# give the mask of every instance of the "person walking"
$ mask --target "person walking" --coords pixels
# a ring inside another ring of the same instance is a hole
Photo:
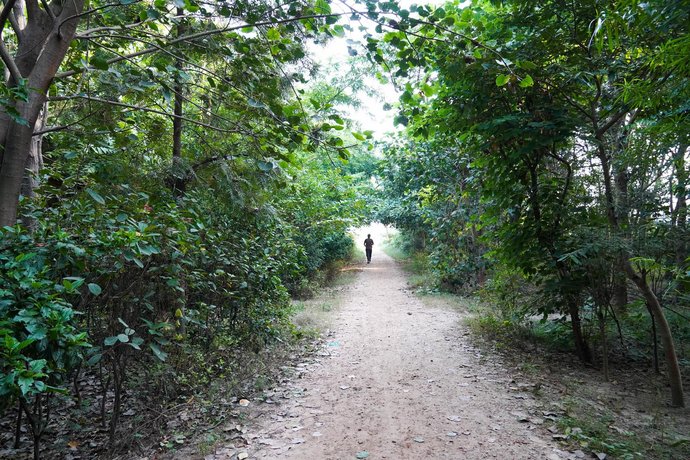
[[[369,233],[364,241],[365,250],[366,250],[367,263],[368,265],[371,261],[372,251],[373,244],[374,246],[374,241],[371,239],[371,235]]]

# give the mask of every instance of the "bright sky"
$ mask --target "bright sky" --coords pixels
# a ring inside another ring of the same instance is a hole
[[[347,108],[343,110],[352,119],[359,123],[362,130],[373,130],[375,139],[380,140],[384,138],[386,134],[400,128],[394,127],[393,119],[396,114],[396,109],[387,111],[383,110],[383,103],[396,104],[399,96],[392,84],[382,84],[374,77],[366,78],[366,84],[373,90],[377,97],[373,97],[360,93],[361,107],[354,109]],[[332,63],[346,63],[349,57],[347,38],[358,40],[364,36],[356,30],[343,37],[331,39],[326,45],[311,45],[312,55],[322,67],[322,71],[328,76],[329,69],[333,69]],[[447,2],[443,0],[421,0],[417,1],[407,0],[399,0],[400,6],[407,8],[414,3],[419,4],[429,4],[440,5]],[[337,2],[332,6],[337,10]]]

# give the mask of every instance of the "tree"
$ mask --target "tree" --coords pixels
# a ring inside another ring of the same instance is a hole
[[[378,41],[371,39],[372,59],[388,64],[403,89],[400,121],[407,124],[409,136],[438,139],[438,133],[452,133],[464,141],[481,184],[480,199],[487,206],[483,221],[496,226],[490,233],[500,241],[496,251],[506,263],[555,286],[572,319],[573,333],[581,359],[587,359],[587,347],[579,327],[579,311],[588,281],[582,274],[579,260],[567,257],[581,250],[569,236],[590,226],[611,234],[620,260],[613,277],[618,287],[626,276],[646,301],[660,331],[666,356],[674,406],[684,404],[680,373],[673,342],[661,303],[644,275],[630,261],[644,252],[640,229],[666,218],[662,209],[647,213],[649,199],[637,200],[647,192],[638,187],[654,181],[652,174],[637,182],[632,165],[639,164],[644,153],[652,156],[642,164],[665,164],[664,143],[636,142],[640,133],[650,134],[648,126],[672,119],[688,119],[682,101],[687,92],[687,66],[677,58],[680,49],[687,49],[687,9],[678,4],[578,2],[565,9],[560,1],[540,2],[478,2],[462,9],[449,4],[439,8],[415,7]],[[661,107],[664,94],[672,105],[668,110]],[[676,183],[685,183],[682,167]],[[669,147],[674,150],[682,149],[682,142]],[[658,97],[650,97],[651,87]]]
[[[45,132],[42,124],[37,125],[41,113],[47,114],[46,100],[60,101],[82,99],[103,103],[107,101],[86,93],[93,75],[115,68],[114,64],[127,62],[133,65],[151,55],[159,56],[158,63],[165,70],[167,61],[174,62],[171,72],[178,84],[165,85],[164,90],[175,94],[177,108],[171,111],[142,107],[116,100],[106,100],[122,108],[149,110],[170,117],[180,129],[182,97],[180,82],[186,73],[180,70],[182,62],[212,80],[227,83],[205,62],[199,62],[182,52],[180,46],[186,42],[195,50],[207,48],[209,37],[222,37],[214,53],[225,52],[227,56],[240,55],[249,60],[256,44],[266,45],[258,60],[270,59],[277,68],[282,63],[304,57],[301,41],[291,39],[318,33],[342,34],[343,26],[332,26],[341,14],[332,14],[327,2],[254,3],[220,1],[213,4],[198,2],[122,0],[113,4],[96,0],[85,12],[83,0],[73,2],[25,0],[8,0],[0,12],[0,30],[12,36],[1,41],[0,56],[5,67],[7,94],[2,98],[4,111],[0,120],[1,163],[0,176],[0,225],[13,225],[17,215],[17,206],[27,161],[34,165],[34,173],[40,162],[40,142],[31,142]],[[300,127],[287,124],[276,127],[299,141],[308,139],[309,126]],[[259,98],[247,92],[241,93],[245,102],[256,109],[270,111],[276,108],[262,103]],[[276,150],[264,139],[260,147],[270,154]],[[184,24],[190,20],[197,28],[188,32]],[[206,128],[218,130],[218,117]],[[73,77],[80,77],[73,85],[61,83]],[[138,75],[150,73],[147,69],[142,67]],[[54,94],[68,88],[72,93]],[[280,75],[282,70],[278,69],[272,77]],[[274,119],[277,112],[268,112]],[[285,116],[278,111],[278,118]],[[255,136],[250,130],[246,135]]]

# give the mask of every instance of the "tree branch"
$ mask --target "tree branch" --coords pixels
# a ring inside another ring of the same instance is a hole
[[[56,18],[54,14],[46,0],[41,0],[41,2],[46,12],[49,16],[50,18],[54,20]]]
[[[2,38],[2,32],[5,28],[5,23],[10,16],[16,0],[8,0],[0,13],[0,58],[5,64],[15,82],[18,83],[22,80],[22,74],[12,56],[5,46],[5,42]]]
[[[12,78],[14,79],[15,83],[19,83],[23,78],[19,69],[16,63],[10,54],[5,45],[4,41],[0,35],[0,58],[8,69]],[[0,28],[0,33],[1,35],[2,30]]]
[[[86,115],[75,121],[66,125],[56,126],[50,127],[42,130],[36,131],[31,136],[40,136],[48,133],[62,131],[70,128],[71,127],[76,125],[89,118],[99,111],[91,111]]]
[[[16,12],[12,11],[9,15],[8,19],[12,28],[14,32],[17,37],[17,43],[21,43],[23,37],[23,33],[22,29],[19,24],[16,17]],[[15,6],[16,8],[16,3]]]
[[[108,65],[136,57],[152,53],[158,51],[160,48],[195,39],[238,30],[249,27],[272,26],[309,19],[323,19],[333,17],[339,17],[351,14],[352,13],[335,13],[331,14],[321,14],[297,17],[274,21],[264,21],[250,24],[246,23],[234,26],[228,26],[221,28],[194,33],[171,40],[157,47],[151,47],[119,57],[113,58],[106,62]],[[56,74],[55,78],[65,78],[82,72],[94,70],[93,66],[82,70],[68,71]]]
[[[50,101],[64,101],[77,99],[81,99],[135,110],[152,113],[171,118],[178,118],[192,124],[200,126],[216,131],[226,133],[242,133],[242,130],[236,130],[224,129],[182,116],[178,116],[164,111],[114,101],[83,95],[76,95],[72,96],[62,96],[47,99]]]
[[[8,0],[4,5],[3,9],[0,12],[0,35],[1,35],[3,28],[4,30],[5,23],[9,17],[16,0]]]
[[[67,17],[62,20],[59,25],[57,31],[58,36],[62,35],[61,34],[61,27],[68,21],[92,14],[93,13],[101,10],[119,6],[126,6],[135,4],[140,2],[143,0],[135,0],[130,3],[124,4],[119,2],[115,3],[106,4],[96,8],[76,14]]]
[[[598,139],[607,131],[613,126],[621,120],[628,112],[628,110],[624,110],[617,113],[609,119],[609,121],[605,124],[597,129],[595,136]]]
[[[25,2],[26,6],[27,14],[30,17],[36,16],[40,13],[40,9],[37,0],[26,0]]]

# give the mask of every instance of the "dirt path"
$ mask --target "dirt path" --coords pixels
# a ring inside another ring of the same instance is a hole
[[[252,403],[253,408],[248,414],[254,424],[246,436],[253,440],[245,450],[227,449],[226,454],[248,453],[250,458],[275,459],[405,459],[568,458],[576,455],[559,451],[542,425],[548,422],[549,411],[535,400],[527,387],[515,382],[499,364],[488,362],[469,342],[459,312],[447,306],[427,306],[406,289],[406,277],[393,260],[376,250],[372,264],[363,266],[355,282],[344,291],[341,305],[333,320],[327,343],[320,355],[298,365],[294,377],[269,394],[268,403]]]

